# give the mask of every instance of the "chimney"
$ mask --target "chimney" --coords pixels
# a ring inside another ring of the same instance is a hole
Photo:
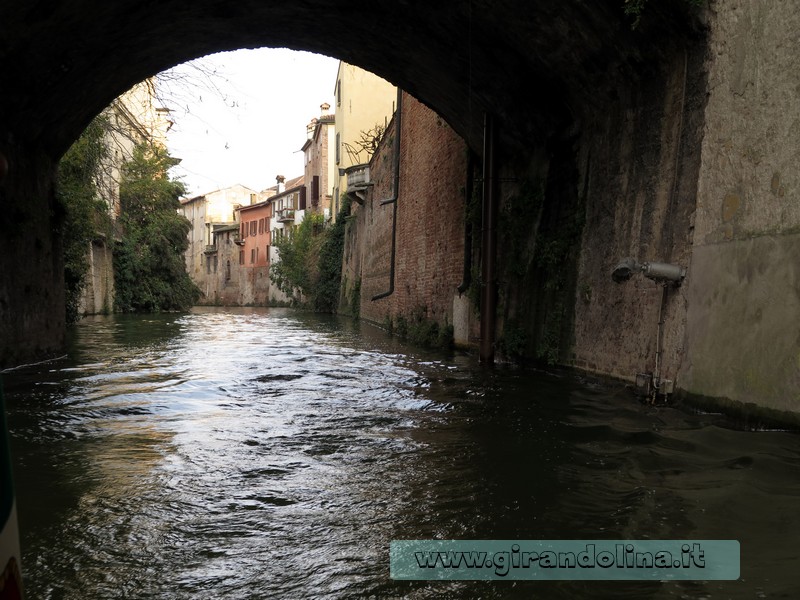
[[[281,175],[276,176],[277,188],[277,193],[279,194],[285,191],[285,176]]]
[[[307,126],[307,139],[312,139],[316,125],[319,119],[313,118]]]
[[[330,108],[330,106],[328,103],[324,103],[320,105],[321,116],[327,116]]]

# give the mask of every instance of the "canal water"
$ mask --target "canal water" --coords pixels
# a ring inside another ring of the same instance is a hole
[[[721,417],[639,405],[625,386],[598,382],[569,373],[480,368],[470,355],[421,352],[368,325],[274,309],[197,309],[188,315],[90,317],[75,327],[67,359],[4,373],[22,535],[24,580],[28,599],[367,598],[800,598],[800,437],[781,431],[744,432],[728,427]],[[741,580],[725,582],[402,582],[389,579],[388,550],[391,539],[739,539],[742,545]]]

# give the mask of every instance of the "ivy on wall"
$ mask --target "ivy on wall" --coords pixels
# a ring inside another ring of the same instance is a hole
[[[79,320],[79,306],[89,268],[88,254],[93,240],[100,238],[110,239],[112,235],[112,224],[108,212],[108,206],[98,193],[98,178],[102,162],[107,154],[107,148],[103,141],[108,124],[105,118],[97,116],[57,164],[56,197],[63,211],[62,232],[64,259],[65,306],[66,321],[70,323]]]
[[[274,242],[280,259],[270,266],[270,278],[296,305],[304,305],[315,311],[333,313],[337,312],[340,294],[342,261],[346,218],[350,209],[350,200],[345,198],[334,223],[323,229],[324,219],[321,214],[307,213],[303,221],[290,234]]]
[[[624,0],[623,7],[624,14],[632,18],[631,28],[634,29],[638,28],[642,17],[649,2],[649,0]],[[706,4],[707,0],[683,0],[691,7],[698,8]]]

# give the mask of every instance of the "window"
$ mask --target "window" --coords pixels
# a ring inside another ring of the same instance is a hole
[[[215,255],[213,258],[213,272],[216,273],[217,273],[218,263],[218,256]]]
[[[337,106],[341,106],[341,88],[342,84],[340,78],[337,82],[336,88]]]
[[[256,253],[256,249],[251,249],[250,265],[255,263]]]
[[[244,257],[244,250],[240,250],[239,253],[239,263],[240,265],[244,265],[245,260]]]
[[[250,222],[250,235],[253,236],[257,235],[257,222],[254,220]]]
[[[314,175],[312,178],[311,187],[311,200],[312,206],[317,206],[318,202],[319,204],[320,194],[319,187],[320,179],[318,175]]]
[[[335,146],[335,160],[336,164],[339,164],[341,159],[341,146],[340,133],[336,133]]]
[[[230,260],[227,260],[226,267],[225,281],[229,281],[231,278],[231,264]]]

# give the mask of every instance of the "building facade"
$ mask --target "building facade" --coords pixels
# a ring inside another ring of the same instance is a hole
[[[213,225],[213,245],[206,249],[206,267],[207,289],[206,303],[211,304],[229,306],[242,304],[242,292],[244,274],[240,264],[241,243],[238,223],[223,225]]]
[[[280,256],[275,244],[286,237],[292,235],[292,231],[303,221],[307,208],[307,190],[304,184],[304,178],[301,176],[284,183],[284,178],[278,177],[278,185],[279,193],[269,199],[271,207],[271,233],[270,262],[274,263],[280,261]],[[282,302],[286,302],[292,300],[273,284],[271,292],[271,299]]]
[[[220,271],[220,258],[215,240],[215,226],[235,225],[238,230],[238,216],[237,209],[257,203],[260,194],[249,188],[239,184],[233,186],[191,198],[182,200],[179,212],[190,221],[189,246],[186,252],[186,268],[191,278],[203,294],[200,300],[200,304],[215,303],[215,290],[219,291],[218,278]]]
[[[325,103],[320,106],[321,112],[320,117],[313,119],[307,127],[307,139],[301,149],[304,154],[304,179],[307,191],[307,210],[325,215],[326,219],[330,216],[336,179],[333,175],[336,169],[335,160],[335,115],[327,113],[331,106]]]
[[[268,303],[270,299],[269,261],[271,238],[270,221],[272,206],[269,200],[265,200],[258,203],[238,209],[240,222],[239,237],[241,242],[237,259],[242,275],[240,282],[241,290],[239,303],[245,305],[263,305]]]
[[[398,88],[374,74],[344,62],[340,61],[335,88],[335,106],[334,174],[332,215],[334,219],[339,210],[341,196],[347,190],[347,180],[345,170],[355,165],[368,163],[394,111]]]

